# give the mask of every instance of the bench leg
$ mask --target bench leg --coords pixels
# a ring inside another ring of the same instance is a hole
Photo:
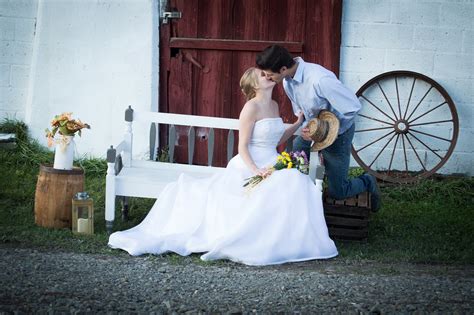
[[[110,234],[112,233],[113,229],[113,225],[114,221],[106,221],[106,228],[107,234],[111,235]]]
[[[115,187],[115,171],[114,169],[115,163],[107,162],[108,166],[106,178],[106,183],[105,206],[105,213],[106,229],[109,234],[112,232],[113,224],[115,217],[115,204],[116,200]]]
[[[128,213],[129,215],[128,209],[129,211],[128,197],[123,197],[121,198],[122,206],[122,220],[124,221],[128,221],[129,218]]]
[[[105,215],[106,229],[109,235],[110,234],[111,234],[113,226],[113,223],[115,219],[115,195],[112,193],[107,193],[106,195],[105,208]]]

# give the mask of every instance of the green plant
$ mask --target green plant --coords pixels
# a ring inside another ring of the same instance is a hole
[[[14,133],[16,136],[18,141],[24,142],[27,141],[28,137],[27,127],[25,123],[21,121],[16,120],[7,118],[4,118],[2,122],[0,124],[0,132],[5,133]]]
[[[169,162],[169,150],[168,146],[163,146],[165,147],[159,148],[157,150],[158,155],[157,153],[156,161],[163,162]]]
[[[349,178],[354,178],[359,176],[365,173],[364,169],[360,167],[351,167],[349,170]]]

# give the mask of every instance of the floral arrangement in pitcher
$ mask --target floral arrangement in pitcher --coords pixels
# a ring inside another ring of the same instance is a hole
[[[271,175],[273,172],[278,170],[295,168],[304,174],[309,174],[309,164],[307,156],[304,151],[289,152],[284,151],[277,156],[277,162],[273,166],[268,169],[267,176],[255,175],[251,177],[246,179],[248,181],[242,186],[250,189],[256,186],[267,177]]]
[[[51,123],[52,130],[47,129],[45,130],[48,141],[48,147],[54,146],[55,142],[54,138],[57,132],[62,136],[58,141],[62,143],[70,141],[68,136],[73,136],[77,133],[81,137],[81,130],[85,128],[90,129],[90,125],[82,122],[78,119],[72,119],[72,112],[66,112],[55,116]]]

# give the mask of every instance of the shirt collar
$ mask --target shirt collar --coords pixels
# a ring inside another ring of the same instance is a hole
[[[299,83],[301,83],[303,80],[303,73],[305,64],[304,60],[300,57],[293,58],[295,59],[293,60],[298,64],[297,69],[292,79],[291,77],[291,80],[293,80]]]

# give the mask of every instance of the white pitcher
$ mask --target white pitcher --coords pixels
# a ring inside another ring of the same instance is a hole
[[[74,150],[75,143],[74,142],[74,136],[60,136],[60,139],[57,140],[56,143],[55,155],[53,168],[63,170],[72,170],[73,166]]]

